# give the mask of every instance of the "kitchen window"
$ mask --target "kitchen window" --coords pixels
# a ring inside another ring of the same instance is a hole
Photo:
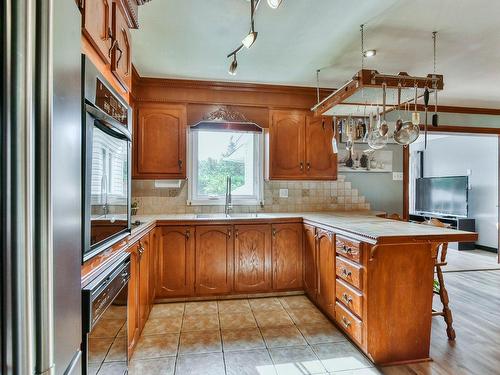
[[[231,192],[233,205],[260,205],[263,200],[263,138],[261,129],[253,126],[249,128],[259,130],[235,130],[228,126],[213,126],[191,128],[189,134],[189,153],[188,204],[195,205],[225,205],[226,178],[231,176],[232,182]]]

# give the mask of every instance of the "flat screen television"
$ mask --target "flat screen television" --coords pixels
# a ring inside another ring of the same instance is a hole
[[[468,217],[468,176],[452,176],[448,177],[428,177],[416,179],[416,188],[415,211],[420,214],[429,214],[439,216]]]

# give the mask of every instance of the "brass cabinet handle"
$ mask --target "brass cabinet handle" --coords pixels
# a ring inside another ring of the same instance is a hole
[[[182,170],[183,162],[180,158],[178,161],[179,170]]]
[[[343,252],[347,254],[352,254],[352,248],[347,246],[348,245],[343,244],[342,247]]]
[[[351,324],[345,316],[342,317],[342,322],[345,327],[345,328],[349,328],[351,325]]]
[[[274,227],[272,230],[272,236],[275,237],[276,237],[276,230]]]
[[[237,229],[235,229],[235,238],[238,238],[239,230]]]
[[[304,163],[302,162],[300,162],[300,170],[303,171],[304,167]]]
[[[348,294],[344,292],[342,295],[342,299],[348,304],[352,303],[352,299],[351,297],[347,295]]]
[[[186,239],[189,239],[190,237],[190,230],[188,230],[190,229],[186,230],[185,235]]]
[[[116,62],[117,67],[118,67],[123,54],[123,52],[119,45],[118,41],[116,44],[116,48],[119,52],[120,54]]]
[[[352,272],[347,270],[346,268],[342,268],[342,272],[341,270],[342,275],[346,277],[350,277],[352,274]]]
[[[231,238],[232,232],[230,228],[228,231],[228,237]]]
[[[307,162],[306,165],[307,171],[310,171],[311,167],[311,163],[309,162]]]

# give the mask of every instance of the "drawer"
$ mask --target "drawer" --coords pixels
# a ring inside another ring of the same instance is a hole
[[[359,317],[363,319],[362,311],[363,313],[363,297],[362,293],[356,290],[348,284],[337,278],[336,283],[336,299],[349,308],[349,310]]]
[[[361,262],[361,251],[359,242],[353,241],[337,235],[336,238],[336,253],[357,262]]]
[[[338,325],[353,339],[360,344],[364,343],[363,342],[362,337],[363,326],[362,328],[363,323],[343,306],[343,305],[338,302],[337,301],[335,311],[335,319]]]
[[[362,290],[362,266],[338,256],[336,258],[336,273],[338,277],[359,289]]]

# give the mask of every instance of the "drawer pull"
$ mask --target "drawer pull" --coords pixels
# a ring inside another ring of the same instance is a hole
[[[347,278],[352,276],[352,272],[347,270],[346,268],[342,268],[342,271],[341,272],[343,276]]]
[[[345,304],[349,304],[352,303],[352,299],[351,297],[347,295],[348,294],[344,292],[342,295],[342,299],[347,303]]]
[[[352,248],[347,246],[347,245],[344,244],[342,247],[343,252],[347,254],[352,254]]]
[[[345,328],[349,328],[351,325],[351,324],[348,319],[344,316],[342,318],[342,322]]]

